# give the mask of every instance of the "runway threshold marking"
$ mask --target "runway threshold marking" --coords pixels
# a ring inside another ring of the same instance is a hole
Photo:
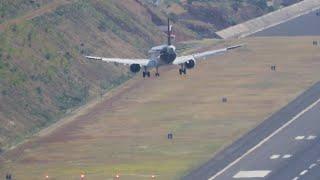
[[[271,171],[267,170],[258,170],[256,171],[240,171],[232,177],[236,179],[243,178],[262,178],[268,175]]]
[[[314,107],[320,102],[320,97],[319,99],[306,108],[295,116],[290,120],[286,123],[271,134],[267,137],[258,143],[257,145],[250,149],[245,153],[227,166],[223,169],[217,173],[213,176],[208,179],[209,180],[213,180],[218,176],[225,172],[228,169],[252,152],[261,146],[269,140],[274,136],[280,132],[285,128],[291,124],[305,113]]]

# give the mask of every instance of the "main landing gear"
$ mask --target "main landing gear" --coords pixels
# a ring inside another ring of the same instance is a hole
[[[147,78],[146,77],[150,78],[151,75],[150,71],[147,70],[147,67],[144,67],[143,76],[143,78]],[[158,70],[158,67],[156,67],[156,71],[155,76],[158,77],[160,76],[160,74]]]
[[[158,77],[160,76],[158,69],[158,67],[156,67],[156,71],[155,76]]]
[[[143,78],[148,77],[150,77],[150,72],[149,71],[145,71],[144,73],[143,71]]]
[[[150,75],[150,71],[148,71],[146,65],[144,68],[143,74],[143,78],[148,77],[149,79]]]
[[[186,72],[186,67],[185,69],[184,65],[181,65],[181,69],[180,67],[179,72],[180,75],[184,74],[185,76]]]

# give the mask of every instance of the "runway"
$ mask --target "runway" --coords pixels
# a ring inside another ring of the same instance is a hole
[[[320,20],[319,22],[320,16],[320,10],[316,10],[309,13],[299,17],[283,23],[278,25],[253,34],[252,36],[257,37],[262,36],[260,37],[281,36],[319,36],[320,34],[319,28],[320,26]]]
[[[211,160],[200,168],[195,170],[183,179],[187,180],[192,179],[215,180],[246,179],[252,179],[293,180],[304,179],[311,180],[320,179],[320,92],[320,83],[318,83],[305,92],[288,105],[265,121],[253,130],[230,146],[218,154]]]

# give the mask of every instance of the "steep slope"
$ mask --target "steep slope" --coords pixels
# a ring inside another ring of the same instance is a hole
[[[0,7],[0,152],[23,140],[28,136],[53,123],[75,108],[86,103],[90,99],[98,97],[129,78],[133,75],[127,72],[127,68],[113,64],[107,64],[96,62],[89,62],[82,57],[86,54],[96,54],[112,57],[146,57],[146,50],[150,47],[165,41],[165,35],[156,27],[166,24],[166,11],[164,7],[156,7],[142,0],[29,0],[1,0]],[[177,36],[177,41],[192,39],[196,37],[215,37],[214,30],[233,24],[227,22],[230,16],[225,16],[226,11],[238,17],[237,12],[248,18],[258,15],[267,11],[261,10],[256,13],[251,13],[252,10],[242,11],[233,9],[229,1],[213,1],[188,3],[180,1],[170,7],[171,16],[175,22],[175,32]],[[214,16],[204,19],[210,11]],[[251,7],[257,7],[249,1],[245,1]]]
[[[217,37],[215,33],[216,31],[221,30],[234,25],[262,15],[270,12],[274,10],[290,4],[298,2],[300,0],[282,0],[274,1],[273,5],[271,4],[267,5],[267,0],[159,0],[142,0],[145,2],[150,3],[154,5],[160,2],[156,7],[168,12],[172,18],[182,26],[191,30],[201,38],[208,37]]]
[[[3,24],[0,35],[0,148],[5,148],[24,139],[25,135],[32,134],[42,128],[55,121],[71,109],[85,103],[92,97],[96,97],[129,78],[131,74],[127,74],[127,69],[113,64],[107,64],[85,61],[82,55],[94,53],[106,56],[135,57],[145,57],[145,49],[161,42],[165,39],[160,35],[154,36],[160,32],[154,25],[146,9],[134,1],[118,1],[114,0],[102,1],[69,1],[65,4],[60,1],[43,1],[43,5],[34,10],[33,4],[16,6],[20,3],[25,4],[23,0],[16,0],[11,4],[12,0],[7,0],[5,8],[10,9],[15,12],[17,8],[22,7],[15,17],[10,19],[9,15],[2,18],[7,20]]]
[[[111,179],[118,173],[121,180],[152,180],[151,175],[156,175],[156,180],[172,180],[179,179],[193,169],[207,161],[218,151],[240,137],[293,99],[318,80],[320,75],[320,53],[319,48],[310,43],[316,37],[298,38],[280,38],[253,38],[240,40],[248,45],[223,56],[215,57],[197,63],[197,68],[188,72],[188,76],[181,77],[177,76],[177,69],[169,68],[158,78],[143,81],[140,77],[136,77],[119,88],[111,96],[107,96],[93,106],[85,112],[77,113],[71,122],[62,125],[49,133],[35,137],[23,145],[3,155],[0,159],[0,175],[10,171],[16,179],[42,180],[45,173],[49,175],[51,179],[79,179],[80,173],[86,173],[86,179],[102,180]],[[224,45],[207,41],[196,43],[195,46],[202,49],[217,48]],[[173,132],[173,139],[168,141],[167,136],[169,132]],[[276,64],[277,70],[271,71],[270,66]],[[222,102],[223,97],[227,97],[227,102]]]

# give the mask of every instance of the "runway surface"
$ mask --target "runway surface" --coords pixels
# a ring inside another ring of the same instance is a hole
[[[182,179],[189,180],[193,179],[208,180],[252,179],[293,180],[304,179],[311,180],[320,179],[320,84],[318,83],[297,98],[288,105],[272,116],[250,132],[218,154],[211,160],[198,169],[197,169]]]
[[[264,30],[256,33],[250,36],[256,36],[254,37],[261,36],[267,36],[265,37],[272,36],[316,36],[320,35],[320,30],[319,32],[320,24],[320,10],[316,10],[314,11],[299,17],[283,23],[273,27]]]

